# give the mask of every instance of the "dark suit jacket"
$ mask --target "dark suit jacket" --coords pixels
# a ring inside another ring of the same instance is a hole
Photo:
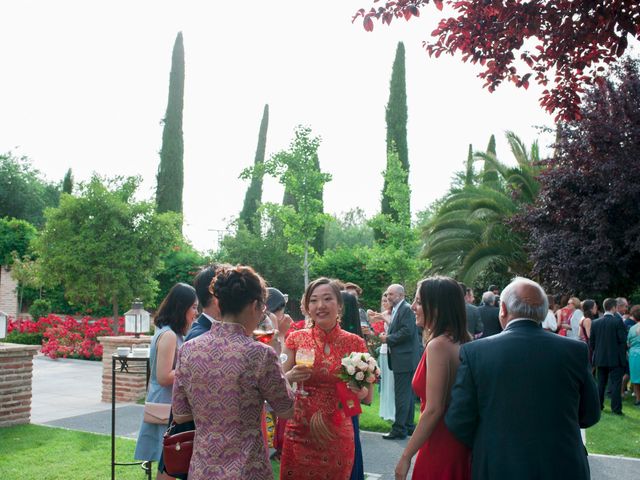
[[[206,315],[201,314],[195,322],[193,322],[192,326],[184,340],[185,342],[197,337],[207,332],[211,329],[212,322],[208,319]]]
[[[592,323],[591,332],[589,343],[593,351],[593,364],[597,367],[613,367],[626,365],[626,346],[627,332],[621,317],[607,313],[602,317],[596,320]]]
[[[585,343],[559,336],[543,330],[535,321],[524,320],[510,323],[502,333],[465,344],[460,349],[461,362],[452,394],[452,400],[445,417],[446,426],[458,439],[472,448],[472,475],[474,480],[496,479],[541,480],[585,480],[590,478],[587,454],[581,440],[580,427],[586,428],[596,423],[600,417],[600,406],[597,390],[588,361],[588,349]]]
[[[498,334],[503,330],[500,324],[499,319],[499,307],[486,305],[482,305],[478,308],[484,329],[483,332],[483,338]]]
[[[467,319],[467,329],[470,334],[474,336],[483,332],[483,323],[481,319],[478,307],[465,302],[466,315]]]
[[[397,373],[413,372],[419,361],[420,341],[417,330],[415,314],[411,309],[409,304],[403,300],[398,309],[389,327],[387,338],[387,342],[389,349],[388,359],[390,368]]]

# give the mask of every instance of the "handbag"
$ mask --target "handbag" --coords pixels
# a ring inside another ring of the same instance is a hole
[[[193,443],[195,430],[190,430],[177,433],[172,433],[176,425],[174,422],[163,435],[163,459],[165,470],[168,474],[173,476],[182,475],[187,475],[189,470],[189,466],[193,450]]]
[[[146,402],[144,406],[144,415],[143,422],[153,424],[167,425],[169,420],[170,412],[171,408],[171,404],[160,403]]]

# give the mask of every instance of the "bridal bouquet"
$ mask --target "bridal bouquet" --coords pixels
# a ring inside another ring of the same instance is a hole
[[[345,382],[354,384],[361,388],[364,386],[369,386],[377,381],[380,375],[380,370],[374,357],[368,353],[358,352],[353,352],[341,360],[341,370],[338,376]]]

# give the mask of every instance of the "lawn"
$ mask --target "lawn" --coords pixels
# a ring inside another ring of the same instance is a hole
[[[50,480],[64,480],[68,479],[83,480],[108,479],[111,473],[110,467],[111,441],[109,436],[34,425],[20,425],[20,426],[0,428],[0,475],[2,479],[15,478],[25,480],[45,479]],[[116,442],[116,461],[125,462],[132,461],[136,441],[117,437]],[[143,480],[147,477],[139,466],[116,466],[116,479],[121,480]],[[279,467],[274,465],[274,475],[279,475]]]
[[[587,443],[587,449],[591,453],[626,456],[640,458],[640,408],[633,405],[634,398],[630,396],[624,400],[623,406],[624,416],[620,417],[612,414],[609,407],[609,398],[605,403],[606,407],[602,414],[600,422],[586,431]],[[377,388],[374,392],[374,398],[371,406],[362,405],[363,412],[360,417],[360,428],[363,430],[379,432],[388,432],[391,428],[391,422],[383,420],[378,416],[379,404]],[[416,406],[416,424],[419,417],[419,410]]]

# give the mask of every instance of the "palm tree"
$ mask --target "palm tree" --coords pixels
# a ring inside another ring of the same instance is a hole
[[[526,204],[532,203],[538,193],[539,185],[535,178],[539,171],[539,149],[535,141],[529,150],[513,132],[507,132],[506,136],[517,163],[516,167],[509,167],[498,160],[495,153],[495,142],[491,141],[486,152],[474,153],[474,160],[484,162],[484,172],[477,180],[470,169],[467,161],[465,179],[475,178],[473,182],[465,181],[462,188],[453,188],[447,196],[431,221],[423,229],[424,246],[423,255],[431,260],[432,266],[428,273],[452,275],[469,284],[488,272],[500,272],[511,275],[528,271],[527,257],[522,246],[524,240],[509,228],[507,221]]]

